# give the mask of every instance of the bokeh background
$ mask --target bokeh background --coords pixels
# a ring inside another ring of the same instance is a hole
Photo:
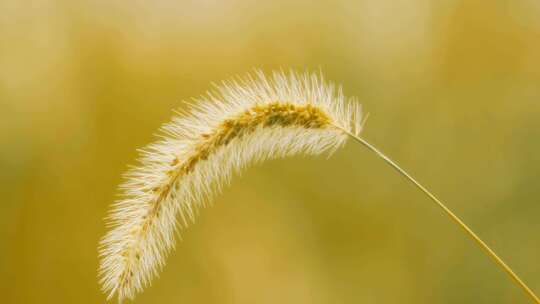
[[[486,0],[238,1],[92,1],[0,0],[0,298],[2,303],[105,303],[97,281],[97,243],[105,231],[104,218],[127,166],[135,163],[136,149],[152,141],[154,132],[184,101],[204,93],[212,83],[259,68],[268,72],[274,69],[322,70],[328,78],[343,85],[347,95],[357,96],[370,116],[363,136],[399,162],[437,194],[493,247],[536,291],[540,293],[540,184],[540,2],[536,0]],[[268,162],[244,173],[215,200],[215,205],[202,211],[197,223],[188,229],[158,280],[135,300],[142,303],[529,303],[526,297],[440,210],[377,158],[352,141],[329,159],[299,157]]]

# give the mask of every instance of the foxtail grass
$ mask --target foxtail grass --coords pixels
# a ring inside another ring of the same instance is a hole
[[[228,182],[234,173],[239,171],[251,163],[303,153],[313,155],[337,150],[350,138],[366,147],[380,157],[394,169],[411,182],[434,202],[484,250],[536,303],[540,301],[529,287],[460,219],[437,198],[400,167],[359,135],[363,124],[360,105],[353,99],[346,98],[339,87],[325,81],[320,74],[276,72],[269,77],[258,71],[255,75],[224,82],[206,95],[194,101],[188,111],[181,112],[161,128],[161,139],[141,150],[139,164],[126,173],[126,182],[120,186],[123,198],[115,202],[107,219],[110,229],[100,242],[100,279],[103,291],[111,298],[117,296],[120,302],[126,299],[132,299],[148,285],[165,264],[165,260],[175,245],[175,233],[194,221],[196,210],[202,206]]]

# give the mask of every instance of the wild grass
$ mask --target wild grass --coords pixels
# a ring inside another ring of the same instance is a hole
[[[395,163],[359,136],[362,126],[361,108],[355,100],[345,98],[340,88],[324,81],[321,75],[277,72],[268,77],[258,71],[255,75],[224,82],[206,95],[196,100],[188,111],[180,113],[161,129],[161,139],[141,150],[139,164],[127,173],[125,183],[121,186],[122,198],[113,205],[108,221],[111,228],[100,243],[100,273],[102,288],[110,298],[116,295],[121,303],[126,298],[132,299],[147,286],[165,264],[165,259],[175,245],[175,232],[193,222],[197,210],[226,184],[234,174],[251,163],[303,153],[313,155],[335,150],[344,144],[348,138],[352,138],[374,152],[421,190],[461,227],[520,286],[539,304],[538,299],[516,274],[472,231],[439,200]]]

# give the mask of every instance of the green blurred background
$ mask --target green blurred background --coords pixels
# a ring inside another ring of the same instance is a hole
[[[157,128],[171,117],[172,109],[185,106],[180,102],[204,93],[215,82],[259,68],[267,72],[279,68],[322,70],[328,79],[343,84],[346,94],[357,96],[370,116],[363,135],[414,174],[469,223],[536,291],[540,292],[540,203],[540,1],[524,0],[271,1],[35,1],[0,0],[0,290],[1,303],[105,303],[97,281],[97,243],[105,231],[104,218],[128,164],[134,164],[136,149],[152,141]],[[215,205],[202,211],[197,223],[187,230],[158,280],[135,300],[142,303],[529,303],[526,297],[440,210],[377,158],[352,141],[329,159],[299,157],[268,162],[244,173],[215,200]]]

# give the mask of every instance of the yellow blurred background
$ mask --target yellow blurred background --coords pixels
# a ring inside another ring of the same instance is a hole
[[[330,80],[343,84],[346,94],[357,96],[370,116],[363,134],[441,197],[536,290],[540,293],[540,203],[540,2],[536,0],[494,0],[230,1],[94,1],[0,0],[0,299],[0,303],[105,303],[97,281],[97,243],[106,230],[103,220],[127,165],[135,163],[136,149],[152,141],[157,130],[184,101],[202,94],[215,82],[259,68],[267,72],[280,68],[322,70]],[[332,157],[298,158],[272,161],[247,171],[217,198],[213,207],[202,210],[198,222],[186,231],[159,278],[135,302],[142,303],[529,303],[526,297],[440,210],[377,158],[352,141]]]

